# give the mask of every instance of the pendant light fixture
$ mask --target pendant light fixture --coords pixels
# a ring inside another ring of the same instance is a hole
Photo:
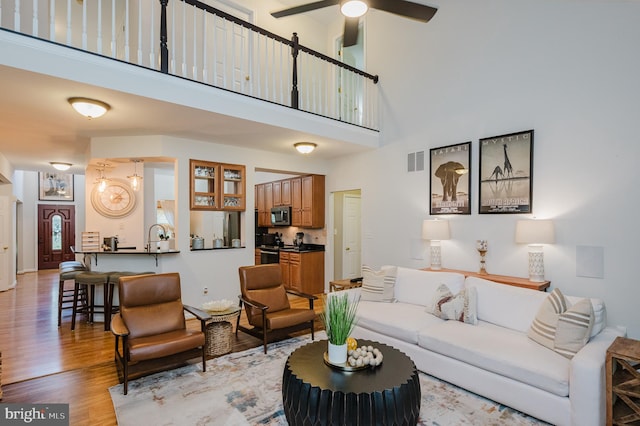
[[[304,154],[308,154],[312,152],[317,146],[317,144],[310,142],[299,142],[294,144],[294,146],[299,153]]]
[[[107,184],[110,179],[109,180],[106,176],[105,178],[104,172],[105,168],[110,166],[109,164],[105,163],[97,163],[98,167],[98,168],[95,170],[99,172],[99,175],[94,184],[98,185],[98,190],[101,194],[106,188]]]
[[[130,181],[131,188],[135,191],[139,191],[141,183],[143,177],[137,174],[137,164],[143,162],[143,160],[139,159],[134,159],[130,160],[134,163],[134,174],[130,176],[126,176]]]

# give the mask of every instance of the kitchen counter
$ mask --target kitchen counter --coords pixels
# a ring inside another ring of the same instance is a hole
[[[85,251],[76,249],[74,246],[71,246],[71,250],[76,254],[93,257],[97,266],[98,262],[98,255],[107,255],[111,256],[118,255],[146,255],[155,257],[156,267],[158,264],[158,255],[176,254],[181,251],[172,249],[167,251],[151,251],[132,249],[125,249],[113,251],[100,249],[96,251]]]
[[[280,251],[291,252],[301,253],[308,252],[325,252],[325,246],[317,244],[304,244],[301,246],[292,246],[286,245],[279,248]]]

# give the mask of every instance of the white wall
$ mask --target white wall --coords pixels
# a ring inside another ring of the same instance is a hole
[[[157,268],[151,258],[139,257],[118,257],[119,267],[113,262],[113,256],[101,256],[97,270],[113,269],[138,271],[147,270],[158,272],[180,271],[184,298],[185,303],[197,306],[208,300],[225,298],[235,300],[239,293],[238,266],[254,264],[254,187],[261,172],[255,173],[255,168],[288,171],[295,173],[309,173],[326,174],[328,163],[307,157],[303,160],[292,148],[292,155],[280,155],[262,151],[236,148],[228,145],[182,139],[164,136],[94,138],[91,142],[91,156],[95,158],[105,158],[158,157],[175,159],[176,239],[176,249],[180,250],[179,254],[161,255]],[[190,222],[189,197],[189,159],[246,165],[246,209],[242,224],[244,238],[242,242],[246,247],[241,249],[195,251],[191,252],[189,246]],[[154,191],[149,182],[145,171],[146,191]],[[208,287],[209,292],[206,296],[202,291],[203,287]],[[150,198],[144,194],[148,204]]]
[[[376,12],[368,16],[368,69],[380,75],[383,105],[381,134],[385,148],[340,161],[329,172],[328,191],[362,187],[363,235],[363,262],[378,266],[391,263],[416,267],[428,266],[428,250],[422,260],[411,260],[410,242],[420,236],[421,221],[429,216],[429,172],[406,173],[406,156],[410,152],[473,140],[471,216],[450,216],[452,239],[443,243],[443,266],[477,271],[479,260],[474,240],[488,239],[487,267],[489,272],[527,277],[527,248],[514,243],[515,221],[532,215],[478,215],[478,139],[534,128],[533,215],[555,220],[557,244],[545,247],[546,278],[566,294],[600,297],[605,300],[611,324],[627,325],[630,337],[640,338],[637,304],[640,293],[635,266],[639,251],[640,231],[636,223],[638,207],[636,165],[640,152],[637,133],[640,87],[637,83],[640,59],[636,53],[640,30],[635,21],[640,14],[640,3],[619,1],[497,0],[478,2],[471,0],[439,1],[439,12],[429,24],[420,24]],[[604,247],[604,279],[576,277],[576,249],[580,245]],[[403,32],[375,31],[384,26],[402,26]]]

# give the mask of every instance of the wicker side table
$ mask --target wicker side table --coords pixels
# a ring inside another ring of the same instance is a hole
[[[206,352],[208,356],[220,356],[231,352],[233,347],[233,326],[231,322],[237,318],[240,314],[240,307],[233,307],[223,311],[205,311],[211,315],[211,319],[207,323],[205,332],[206,340]]]

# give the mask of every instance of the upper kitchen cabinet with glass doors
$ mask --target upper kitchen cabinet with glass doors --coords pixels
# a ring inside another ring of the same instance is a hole
[[[190,194],[191,210],[232,211],[242,211],[246,209],[245,194],[246,190],[245,166],[195,160],[191,159],[190,164]]]

